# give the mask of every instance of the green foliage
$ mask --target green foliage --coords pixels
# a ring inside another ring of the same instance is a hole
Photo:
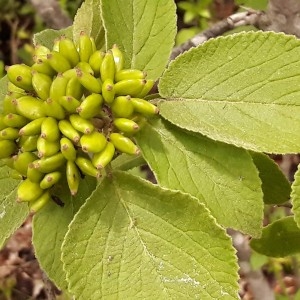
[[[163,71],[170,55],[170,52],[174,44],[174,37],[176,29],[175,24],[176,18],[175,11],[176,7],[173,1],[165,0],[154,1],[150,0],[143,1],[143,4],[137,5],[135,1],[131,0],[112,0],[110,1],[103,1],[102,11],[104,26],[106,29],[106,48],[110,48],[113,44],[117,44],[121,49],[125,51],[125,67],[144,70],[148,73],[148,78],[157,79]],[[120,28],[122,28],[122,34],[120,34]]]
[[[262,193],[260,188],[261,182],[254,164],[247,151],[230,145],[216,142],[201,135],[189,133],[167,123],[159,120],[145,126],[138,136],[137,140],[141,148],[143,155],[153,171],[160,185],[172,189],[178,189],[196,197],[209,208],[212,214],[221,225],[234,228],[255,236],[260,236],[263,213]]]
[[[61,182],[61,186],[57,187],[58,190],[57,196],[64,201],[64,207],[59,206],[53,202],[48,203],[46,207],[35,215],[33,221],[33,236],[32,240],[35,248],[35,254],[42,268],[46,271],[48,276],[57,286],[63,290],[67,290],[67,284],[64,271],[61,262],[61,246],[68,229],[69,224],[80,207],[95,189],[96,185],[96,180],[93,178],[88,178],[81,182],[79,192],[75,197],[71,197],[67,189],[62,188],[67,185],[66,181]]]
[[[73,26],[62,31],[47,30],[35,35],[34,42],[52,48],[54,39],[63,33],[77,40],[82,30],[95,39],[97,47],[106,50],[116,43],[125,53],[125,67],[142,69],[158,82],[159,95],[149,97],[160,108],[160,115],[142,121],[140,130],[134,139],[140,150],[134,149],[137,156],[121,155],[105,168],[104,177],[97,180],[88,178],[81,180],[77,197],[70,197],[67,182],[61,181],[55,188],[55,193],[66,205],[62,207],[51,201],[33,217],[33,244],[41,267],[57,286],[68,291],[78,299],[238,299],[238,274],[237,257],[225,228],[230,227],[250,235],[252,249],[269,256],[283,256],[299,252],[299,170],[291,187],[276,165],[265,153],[298,153],[300,148],[299,105],[300,80],[299,73],[300,41],[291,36],[269,32],[250,32],[214,39],[181,55],[166,68],[174,44],[176,27],[175,5],[173,0],[130,1],[120,0],[87,0],[77,12]],[[20,182],[9,178],[7,166],[1,166],[0,225],[1,247],[28,215],[27,205],[16,203],[16,188]],[[285,217],[262,229],[264,204],[281,204],[288,200],[291,191],[294,216]],[[154,174],[157,185],[146,181],[136,167],[147,163]],[[7,91],[7,77],[0,81],[0,98],[1,104]],[[85,84],[93,89],[93,83],[86,79]],[[86,71],[87,78],[95,78]]]
[[[255,151],[274,153],[297,153],[300,149],[300,129],[298,120],[300,112],[298,97],[300,90],[299,82],[300,50],[299,40],[292,36],[270,32],[247,32],[214,39],[209,41],[200,47],[192,49],[182,55],[172,62],[160,81],[159,87],[160,95],[167,99],[159,104],[161,116],[180,127],[192,131],[201,133],[213,139]]]
[[[117,294],[120,299],[174,299],[178,298],[193,299],[196,295],[201,299],[217,299],[225,294],[227,299],[236,299],[237,294],[236,275],[237,266],[230,240],[223,229],[217,225],[203,205],[189,195],[160,188],[134,176],[119,172],[114,172],[110,178],[107,177],[80,210],[71,223],[62,248],[62,258],[67,275],[70,291],[80,299],[96,299],[109,298]]]
[[[300,230],[295,221],[293,216],[289,216],[276,221],[267,226],[263,229],[261,239],[252,239],[250,243],[251,247],[256,251],[265,255],[273,257],[282,257],[294,254],[300,252],[300,247],[299,243],[300,235]]]
[[[0,168],[0,182],[1,186],[0,203],[0,226],[1,230],[0,239],[0,247],[2,247],[6,241],[14,232],[26,219],[29,213],[29,211],[26,204],[21,204],[16,202],[16,188],[20,182],[17,180],[11,179],[9,175],[9,168],[2,166]]]
[[[255,152],[251,152],[252,159],[256,166],[259,172],[260,177],[262,182],[263,198],[265,204],[280,204],[288,201],[290,196],[291,187],[289,182],[284,175],[279,169],[277,164],[265,154]]]

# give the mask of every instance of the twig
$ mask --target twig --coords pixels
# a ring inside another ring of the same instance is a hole
[[[250,11],[236,13],[219,22],[215,23],[212,27],[200,33],[189,40],[185,43],[179,46],[174,48],[170,57],[170,61],[174,59],[180,54],[188,50],[193,47],[195,47],[203,43],[209,39],[219,36],[228,31],[241,26],[251,25],[256,26],[260,21],[260,19],[264,13],[261,11],[248,10]]]
[[[42,273],[42,278],[44,283],[44,287],[45,293],[47,298],[45,299],[50,300],[54,300],[56,299],[56,295],[55,290],[56,289],[53,284],[48,277],[43,271]]]
[[[230,234],[232,238],[233,244],[237,251],[238,260],[240,268],[240,272],[245,278],[249,285],[249,287],[253,295],[253,300],[262,300],[260,299],[269,300],[275,300],[275,296],[273,291],[270,286],[260,269],[256,270],[253,270],[250,263],[251,250],[249,245],[248,240],[243,234],[237,231],[228,228],[228,234]]]
[[[61,8],[58,1],[54,0],[43,1],[37,0],[30,0],[31,3],[36,10],[37,12],[46,24],[48,28],[56,29],[60,29],[65,28],[71,25],[72,21],[67,15]]]

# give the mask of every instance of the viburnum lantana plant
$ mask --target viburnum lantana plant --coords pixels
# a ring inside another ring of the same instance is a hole
[[[216,38],[190,50],[169,63],[176,32],[176,7],[173,0],[124,1],[120,0],[87,0],[78,11],[71,27],[59,31],[46,30],[34,36],[35,53],[33,66],[15,65],[7,67],[7,76],[1,80],[0,152],[1,166],[0,228],[2,245],[33,211],[33,243],[37,259],[48,277],[61,289],[67,291],[77,299],[238,299],[238,268],[236,254],[226,230],[232,228],[250,236],[253,249],[269,256],[284,256],[299,252],[299,244],[294,242],[294,237],[299,235],[300,216],[299,175],[297,171],[292,188],[276,165],[265,153],[298,153],[300,149],[300,42],[295,37],[271,32],[247,32]],[[292,189],[293,215],[262,228],[264,205],[281,204],[289,200]],[[149,182],[139,168],[146,163],[152,171],[157,183]]]

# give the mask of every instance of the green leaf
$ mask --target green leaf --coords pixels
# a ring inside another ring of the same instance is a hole
[[[0,113],[2,110],[2,103],[5,97],[7,92],[7,88],[8,80],[7,76],[4,76],[4,77],[0,79]]]
[[[178,126],[195,132],[199,132],[213,139],[228,143],[259,152],[278,153],[298,153],[300,149],[300,71],[300,41],[293,36],[270,32],[246,32],[213,39],[198,47],[190,50],[177,58],[163,75],[159,85],[159,93],[169,101],[163,101],[160,105],[160,111],[162,116]]]
[[[123,172],[114,172],[111,178],[105,178],[98,188],[81,208],[71,223],[62,248],[62,258],[67,275],[70,291],[79,299],[211,299],[238,299],[237,272],[236,258],[229,238],[221,227],[217,225],[206,209],[196,199],[186,194],[165,189]]]
[[[105,44],[105,36],[104,29],[102,24],[101,15],[101,7],[100,0],[86,0],[78,10],[75,16],[73,26],[73,35],[74,41],[77,41],[79,37],[81,31],[83,31],[94,38],[96,43],[97,49],[103,48]]]
[[[69,224],[80,207],[90,195],[96,187],[96,180],[93,178],[87,178],[81,181],[78,193],[75,197],[71,197],[67,188],[65,188],[68,184],[64,181],[58,189],[57,194],[61,200],[66,204],[63,208],[53,202],[51,202],[33,217],[33,237],[32,239],[35,250],[35,254],[42,268],[53,282],[61,289],[66,290],[67,288],[66,276],[62,266],[61,257],[61,246]]]
[[[168,62],[171,51],[174,44],[176,32],[176,7],[173,0],[140,0],[136,1],[132,0],[110,0],[108,1],[102,1],[102,13],[104,25],[106,32],[107,48],[111,48],[113,44],[117,44],[125,53],[125,64],[127,68],[135,68],[147,71],[148,78],[157,79],[162,73],[165,67]]]
[[[111,164],[112,168],[124,171],[130,170],[130,169],[141,166],[141,165],[145,165],[146,163],[144,159],[141,155],[139,156],[134,156],[122,153],[124,154],[120,155],[113,160]]]
[[[220,225],[234,228],[248,234],[259,237],[261,232],[263,213],[263,206],[261,184],[257,171],[248,152],[233,146],[211,140],[199,134],[191,134],[165,122],[158,120],[145,126],[136,137],[145,159],[154,173],[160,185],[188,193],[196,197],[207,206]]]
[[[19,228],[26,219],[29,213],[27,203],[16,203],[16,189],[20,181],[16,180],[10,178],[8,173],[9,171],[8,167],[4,166],[0,166],[0,184],[1,188],[0,201],[0,248],[2,248],[7,239]]]
[[[292,212],[293,210],[295,220],[299,228],[300,228],[300,165],[298,165],[298,169],[295,174],[294,177],[294,181],[292,184],[291,200],[292,204]]]
[[[72,26],[69,27],[60,30],[48,29],[47,29],[35,34],[33,38],[33,41],[34,45],[40,44],[45,46],[49,48],[51,50],[54,44],[54,40],[58,38],[63,35],[64,35],[69,38],[72,38]]]
[[[291,187],[290,183],[285,176],[281,171],[276,163],[267,155],[262,153],[250,152],[253,160],[259,172],[259,176],[262,182],[263,198],[265,204],[280,204],[288,201],[290,197]]]
[[[300,229],[298,228],[293,216],[289,216],[281,219],[272,223],[264,228],[260,239],[252,239],[250,243],[251,248],[260,253],[268,256],[275,257],[282,257],[294,254],[300,252]]]

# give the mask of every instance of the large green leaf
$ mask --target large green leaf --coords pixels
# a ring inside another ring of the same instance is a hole
[[[280,204],[288,201],[290,197],[291,187],[290,183],[285,176],[281,171],[276,163],[267,155],[262,153],[250,152],[253,160],[259,172],[259,176],[262,182],[263,198],[265,204]]]
[[[299,228],[300,228],[300,165],[298,165],[298,169],[295,174],[294,177],[294,181],[292,185],[291,201],[292,201],[293,208],[292,208],[294,215],[295,220]]]
[[[264,228],[260,239],[251,239],[250,245],[254,250],[262,254],[273,257],[282,257],[294,254],[300,252],[300,229],[298,228],[293,216],[289,216],[278,220],[272,223]]]
[[[81,31],[83,31],[93,37],[95,40],[96,45],[98,49],[103,48],[105,44],[104,29],[102,24],[101,15],[101,0],[86,0],[78,10],[74,19],[73,28],[73,37],[75,41],[77,41]]]
[[[104,25],[106,32],[106,37],[107,47],[110,48],[113,44],[117,44],[125,53],[125,59],[126,67],[135,68],[147,71],[148,78],[157,79],[162,73],[168,61],[175,40],[176,30],[176,7],[173,0],[102,0],[102,13]]]
[[[224,226],[234,228],[259,238],[261,232],[263,213],[263,206],[261,184],[257,171],[247,151],[236,147],[211,140],[199,134],[192,134],[160,120],[156,120],[145,126],[137,136],[137,141],[147,162],[148,162],[158,181],[162,186],[186,192],[196,197],[208,207],[218,222]]]
[[[49,29],[47,29],[35,34],[33,38],[33,41],[34,45],[40,44],[45,46],[49,48],[50,49],[52,49],[54,42],[54,40],[58,38],[63,35],[64,35],[69,38],[72,38],[72,26],[59,30]]]
[[[96,186],[96,180],[89,178],[84,179],[79,186],[79,191],[76,197],[71,197],[67,188],[62,188],[67,186],[67,182],[62,182],[57,194],[61,200],[65,203],[64,207],[59,206],[53,202],[50,203],[34,216],[33,223],[33,243],[35,250],[35,254],[42,268],[47,274],[50,279],[59,287],[65,291],[67,288],[66,276],[63,270],[61,259],[61,246],[69,224],[80,207],[90,195]]]
[[[67,275],[70,291],[79,299],[210,299],[238,299],[237,290],[237,267],[235,255],[229,238],[221,227],[217,225],[203,205],[198,202],[196,198],[178,192],[165,189],[123,172],[114,172],[110,178],[104,179],[102,183],[77,213],[70,226],[62,247],[62,258]]]
[[[180,127],[206,135],[213,139],[229,143],[259,152],[280,153],[295,153],[300,151],[300,41],[294,37],[272,32],[247,32],[213,39],[198,47],[190,50],[177,58],[163,75],[159,85],[160,94],[170,101],[163,101],[160,105],[161,115],[173,123]]]
[[[1,249],[6,241],[25,220],[29,213],[27,203],[16,203],[16,188],[20,181],[12,179],[8,176],[9,169],[4,166],[0,166],[0,184],[1,188],[0,195],[0,247]]]

